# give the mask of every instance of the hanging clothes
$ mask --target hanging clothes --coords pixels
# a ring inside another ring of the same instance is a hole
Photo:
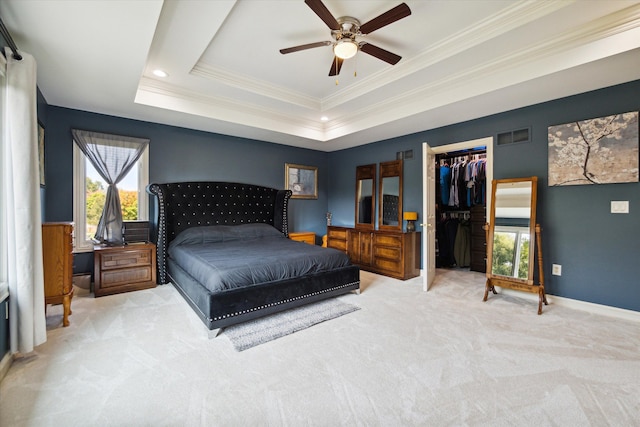
[[[471,235],[470,222],[467,220],[463,220],[458,223],[454,245],[454,256],[457,267],[469,267],[471,255]]]
[[[436,227],[436,233],[438,244],[438,252],[439,258],[437,261],[437,266],[442,267],[452,267],[456,266],[456,261],[454,252],[456,237],[458,229],[458,219],[445,216],[440,219],[440,223]]]
[[[440,166],[440,179],[439,177],[441,200],[443,205],[446,206],[449,204],[450,193],[451,173],[451,169],[447,163],[443,164],[445,165]]]
[[[449,268],[453,267],[468,268],[471,264],[471,250],[472,242],[470,216],[470,209],[477,205],[486,205],[486,165],[485,150],[476,150],[470,151],[464,150],[453,155],[440,155],[436,157],[436,205],[442,202],[438,211],[436,225],[436,268]]]
[[[484,205],[486,200],[485,192],[486,184],[486,159],[481,158],[470,161],[467,165],[465,173],[465,186],[467,189],[467,206],[470,207],[480,204]]]

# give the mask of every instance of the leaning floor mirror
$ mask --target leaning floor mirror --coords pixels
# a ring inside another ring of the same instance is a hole
[[[512,289],[539,294],[538,314],[542,314],[542,304],[547,304],[544,284],[541,239],[541,227],[536,221],[537,185],[537,177],[494,180],[492,184],[492,194],[490,216],[490,222],[486,225],[487,235],[487,279],[483,301],[487,301],[489,292],[497,294],[496,287]],[[534,275],[536,260],[535,255],[537,255],[538,273],[538,281],[534,280]]]

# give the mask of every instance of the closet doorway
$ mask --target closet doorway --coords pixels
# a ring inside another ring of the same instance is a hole
[[[423,143],[422,151],[423,155],[422,173],[423,179],[423,223],[422,242],[423,288],[425,292],[429,290],[436,276],[436,224],[438,219],[436,215],[436,188],[439,184],[436,180],[436,156],[459,151],[477,149],[481,147],[486,147],[485,187],[490,189],[493,176],[493,136],[479,139],[461,142],[434,147],[430,147],[427,142]],[[486,191],[485,213],[486,206],[490,206],[490,191]]]

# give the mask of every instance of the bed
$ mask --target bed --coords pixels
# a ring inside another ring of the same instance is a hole
[[[359,268],[351,263],[345,253],[288,239],[288,203],[291,196],[291,190],[281,190],[250,184],[219,182],[177,182],[148,185],[147,191],[156,197],[156,218],[150,222],[157,249],[157,280],[159,284],[172,283],[208,328],[216,333],[221,328],[306,304],[354,291],[359,292]]]

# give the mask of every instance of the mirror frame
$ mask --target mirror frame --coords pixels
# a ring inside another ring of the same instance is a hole
[[[380,163],[379,191],[378,200],[379,207],[378,210],[378,229],[383,230],[402,230],[403,200],[403,164],[402,159]],[[383,182],[385,178],[391,178],[395,177],[399,177],[398,212],[398,225],[385,225],[384,222],[383,194],[384,188]]]
[[[371,164],[367,165],[356,166],[356,184],[355,207],[355,227],[361,229],[374,229],[375,222],[376,194],[376,164]],[[359,203],[360,197],[361,181],[367,179],[372,179],[372,192],[371,211],[370,213],[371,223],[359,223]]]
[[[539,294],[538,314],[542,314],[542,304],[548,304],[544,288],[544,276],[541,239],[541,228],[537,222],[536,212],[537,206],[537,176],[525,178],[501,179],[492,181],[491,206],[489,223],[485,225],[487,238],[487,262],[486,275],[487,279],[483,301],[487,301],[489,292],[496,294],[495,286]],[[493,274],[493,243],[495,231],[496,191],[499,184],[507,184],[520,183],[523,182],[531,182],[531,189],[529,229],[530,237],[528,279],[523,279],[507,276]],[[536,254],[538,267],[538,284],[534,280],[534,275],[536,260]]]
[[[531,177],[527,178],[500,179],[492,181],[492,193],[489,226],[487,244],[487,277],[512,280],[532,285],[534,281],[535,245],[536,210],[537,198],[537,177]],[[531,185],[531,190],[529,220],[529,234],[530,238],[529,245],[529,261],[527,279],[521,279],[513,277],[493,274],[493,244],[495,231],[496,211],[496,193],[497,189],[500,184],[515,184],[529,182]]]

